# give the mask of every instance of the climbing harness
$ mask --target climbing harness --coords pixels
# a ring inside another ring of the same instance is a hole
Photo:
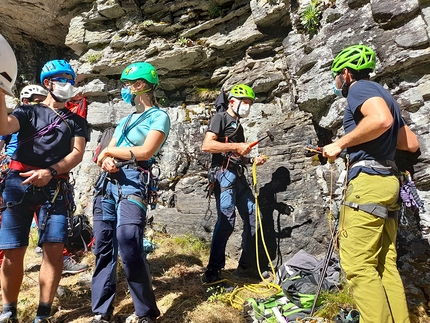
[[[123,195],[121,186],[115,178],[111,178],[108,173],[100,180],[104,182],[103,187],[104,189],[108,181],[115,183],[118,189],[120,200],[127,199],[143,206],[151,210],[155,209],[158,203],[158,192],[160,169],[156,164],[155,158],[145,162],[138,162],[132,151],[130,150],[131,157],[130,160],[124,161],[116,161],[114,165],[118,168],[128,168],[133,169],[139,172],[139,181],[144,184],[145,190],[143,193],[144,198],[134,195]]]
[[[72,218],[76,208],[74,200],[73,185],[72,187],[65,178],[65,174],[60,175],[52,180],[56,181],[55,189],[51,189],[54,187],[48,184],[43,187],[37,187],[33,185],[29,185],[25,190],[20,200],[18,201],[8,201],[4,204],[0,206],[0,212],[3,212],[6,208],[10,208],[22,204],[28,194],[32,194],[34,195],[42,193],[40,202],[47,201],[46,212],[42,222],[39,225],[39,230],[45,230],[47,224],[50,218],[51,213],[55,206],[56,201],[64,200],[67,212],[68,233],[69,237],[72,233]],[[43,204],[38,204],[36,209],[40,209]],[[49,192],[46,191],[48,188]]]

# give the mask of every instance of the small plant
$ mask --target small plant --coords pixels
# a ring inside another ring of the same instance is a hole
[[[180,37],[178,40],[178,43],[181,45],[179,46],[185,47],[187,46],[189,39],[184,37]]]
[[[209,7],[208,13],[209,17],[213,19],[218,17],[222,17],[224,14],[221,7],[216,3],[214,2],[212,2],[210,8]]]
[[[159,104],[163,107],[165,107],[169,106],[170,102],[168,98],[166,97],[162,97],[157,99]]]
[[[229,297],[230,293],[227,293],[224,287],[214,286],[213,287],[209,287],[207,290],[207,292],[211,294],[208,298],[208,302],[212,302],[211,303],[218,301],[224,303],[229,304]]]
[[[304,28],[306,33],[312,35],[316,34],[320,25],[320,22],[321,12],[318,8],[318,0],[312,0],[310,4],[306,7],[301,16],[301,22]]]
[[[101,53],[92,53],[87,56],[87,61],[92,64],[95,64],[96,63],[102,58],[103,54]]]
[[[148,27],[154,24],[153,20],[145,20],[142,24],[143,27]]]

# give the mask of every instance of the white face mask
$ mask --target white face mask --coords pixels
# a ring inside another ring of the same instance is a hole
[[[56,86],[52,92],[52,93],[59,101],[60,102],[65,102],[69,100],[73,97],[73,86],[69,82],[63,83],[62,83],[54,81],[52,83]]]
[[[248,104],[243,103],[243,101],[240,101],[237,108],[236,113],[240,118],[245,118],[249,115],[250,111],[250,105]]]

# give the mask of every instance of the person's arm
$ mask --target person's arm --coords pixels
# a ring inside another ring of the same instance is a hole
[[[0,135],[8,135],[15,132],[19,131],[20,127],[19,123],[16,117],[12,116],[8,116],[7,111],[5,96],[4,92],[0,90]]]
[[[399,129],[399,131],[397,143],[397,149],[410,152],[412,153],[416,152],[419,148],[419,143],[417,137],[410,129],[407,125],[406,125]]]
[[[380,97],[373,97],[364,102],[360,110],[363,116],[363,118],[354,130],[340,138],[340,139],[333,143],[323,147],[323,156],[329,158],[336,158],[341,152],[345,148],[356,146],[363,143],[368,142],[379,137],[390,128],[393,123],[393,117],[389,109],[384,100]]]
[[[125,160],[131,159],[130,150],[136,158],[137,161],[143,161],[148,160],[153,157],[155,153],[165,140],[165,133],[161,131],[157,130],[150,130],[142,146],[126,147],[116,147],[117,139],[113,138],[112,139],[109,144],[100,154],[98,158],[97,163],[102,169],[108,172],[115,172],[119,170],[115,166],[116,162],[114,158]]]
[[[250,148],[248,143],[236,143],[228,142],[226,143],[217,141],[218,136],[215,133],[208,131],[205,136],[202,146],[202,152],[217,153],[230,152],[235,152],[242,156],[247,155],[253,149]]]
[[[82,161],[85,149],[86,141],[85,137],[75,137],[71,139],[71,152],[67,155],[61,160],[57,163],[50,166],[53,168],[60,174],[66,173],[75,167]],[[28,178],[22,182],[23,185],[28,184],[32,184],[39,187],[47,185],[52,178],[51,170],[48,168],[44,169],[41,169],[29,171],[24,173],[20,173],[20,176]]]

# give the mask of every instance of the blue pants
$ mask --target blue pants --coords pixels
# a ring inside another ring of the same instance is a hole
[[[255,217],[255,199],[244,175],[234,168],[230,168],[216,171],[216,176],[217,182],[214,190],[216,201],[218,219],[214,229],[212,240],[209,262],[207,268],[214,270],[219,270],[225,267],[225,251],[227,242],[234,229],[236,218],[236,207],[243,221],[244,225],[242,235],[242,253],[238,265],[244,268],[256,267],[255,230],[256,232]]]
[[[67,244],[68,234],[68,210],[63,192],[61,187],[59,192],[56,196],[54,203],[51,202],[57,188],[58,180],[53,178],[46,186],[40,188],[21,184],[26,178],[19,176],[19,171],[10,171],[6,177],[5,188],[3,195],[3,201],[15,204],[5,209],[2,213],[2,220],[0,232],[0,249],[13,249],[28,246],[30,229],[34,214],[36,211],[39,225],[39,246],[46,242]]]
[[[124,168],[118,173],[108,175],[115,181],[107,182],[100,194],[95,197],[93,211],[96,265],[92,280],[92,311],[97,314],[106,315],[111,315],[113,311],[113,303],[115,296],[117,279],[116,275],[118,252],[119,250],[123,267],[129,287],[135,309],[135,313],[139,316],[157,317],[161,314],[157,307],[151,281],[150,273],[143,246],[144,231],[146,220],[146,206],[139,202],[139,197],[145,199],[144,186],[139,179],[140,172]],[[105,181],[101,180],[96,186],[97,193]]]

